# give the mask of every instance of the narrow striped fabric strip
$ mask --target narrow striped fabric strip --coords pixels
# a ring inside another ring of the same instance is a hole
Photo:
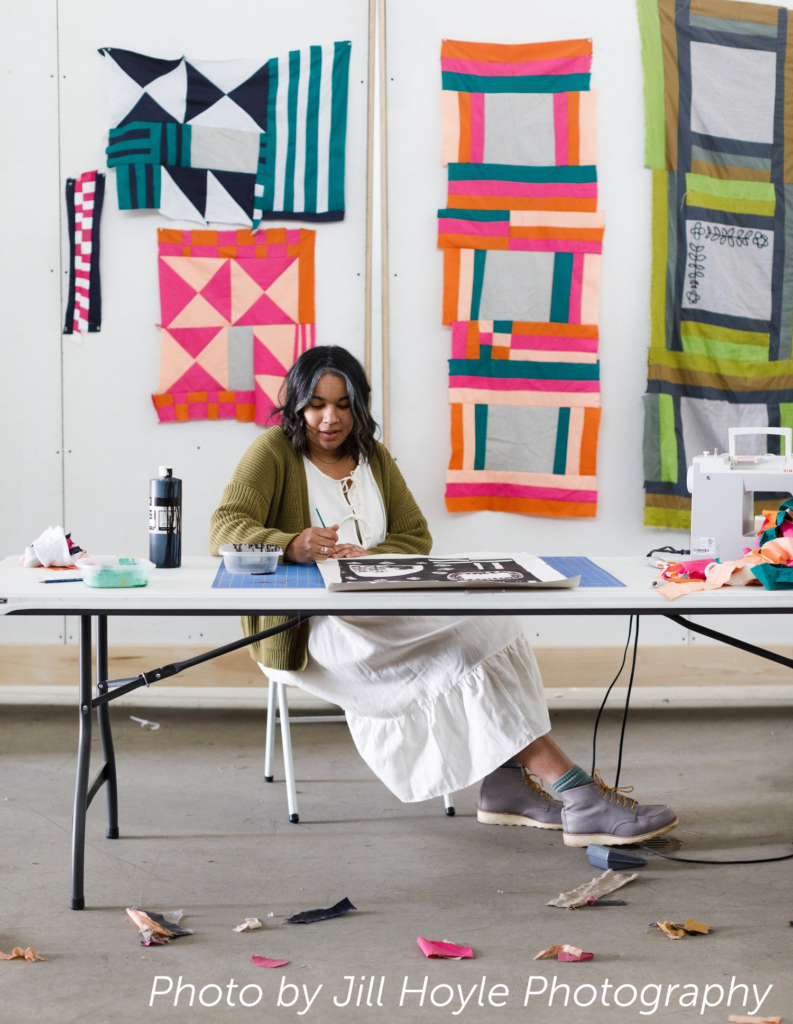
[[[269,77],[267,132],[261,137],[258,169],[255,187],[253,227],[257,226],[266,211],[298,213],[328,214],[328,219],[342,219],[345,206],[344,179],[348,84],[351,43],[346,41],[289,52],[288,56],[270,59],[268,67]]]
[[[95,170],[83,174],[78,178],[68,178],[66,184],[66,198],[69,233],[70,259],[69,289],[63,334],[97,333],[101,327],[101,287],[99,262],[100,252],[100,237],[99,230],[104,198],[105,175]]]

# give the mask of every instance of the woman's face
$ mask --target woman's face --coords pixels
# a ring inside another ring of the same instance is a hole
[[[317,382],[311,399],[303,412],[310,449],[331,452],[343,445],[353,429],[353,417],[345,381],[336,375],[329,373],[322,376]]]

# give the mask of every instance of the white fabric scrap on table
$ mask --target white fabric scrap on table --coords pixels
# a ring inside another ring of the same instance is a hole
[[[47,528],[33,543],[26,548],[23,558],[24,567],[33,567],[68,566],[73,564],[74,559],[70,552],[64,529],[60,526]]]

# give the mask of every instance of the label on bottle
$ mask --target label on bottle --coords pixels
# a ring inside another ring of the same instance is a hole
[[[166,534],[171,533],[181,533],[181,507],[177,505],[154,505],[150,498],[149,519],[149,529],[150,533]]]

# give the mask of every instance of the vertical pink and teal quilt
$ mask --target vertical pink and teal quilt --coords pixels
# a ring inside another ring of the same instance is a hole
[[[521,45],[487,44],[444,40],[441,53],[443,135],[442,160],[448,167],[448,201],[438,214],[438,247],[444,251],[443,321],[452,330],[452,357],[449,362],[452,452],[447,476],[446,503],[450,511],[492,510],[566,517],[594,517],[597,506],[596,459],[600,409],[598,307],[604,219],[598,207],[596,156],[595,94],[590,88],[592,45],[588,39]]]

